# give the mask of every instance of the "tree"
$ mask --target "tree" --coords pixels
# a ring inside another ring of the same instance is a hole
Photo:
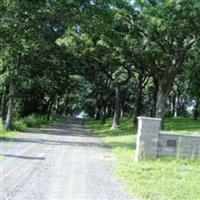
[[[199,116],[199,112],[200,96],[200,78],[199,80],[200,75],[200,71],[199,56],[200,56],[199,43],[190,53],[189,59],[188,59],[186,68],[185,72],[189,81],[189,83],[188,92],[191,98],[191,99],[195,101],[194,110],[194,119],[197,120]]]
[[[198,34],[200,26],[197,22],[199,18],[200,9],[199,2],[195,0],[189,2],[184,0],[180,1],[138,1],[139,9],[143,18],[138,28],[140,29],[144,39],[145,43],[145,48],[144,52],[146,52],[149,58],[150,68],[154,77],[158,84],[158,89],[156,111],[156,118],[162,118],[162,129],[164,126],[165,106],[168,94],[172,88],[175,79],[182,69],[188,53],[197,42],[199,39],[199,34]]]
[[[57,38],[61,36],[64,32],[66,27],[66,18],[72,13],[73,7],[72,5],[59,1],[52,0],[49,2],[45,2],[41,1],[37,2],[13,1],[2,1],[0,9],[1,11],[0,21],[1,55],[0,54],[2,72],[3,76],[2,82],[5,86],[3,88],[7,88],[8,92],[4,89],[2,97],[1,109],[2,117],[5,118],[4,114],[7,109],[7,114],[5,128],[11,128],[12,122],[12,115],[14,107],[14,102],[16,105],[16,98],[20,96],[18,91],[23,88],[28,92],[29,84],[25,87],[26,81],[34,83],[35,77],[28,80],[27,81],[26,76],[33,76],[34,71],[39,77],[38,81],[41,83],[41,75],[45,71],[46,79],[42,78],[43,83],[46,87],[49,83],[48,79],[51,78],[51,83],[56,83],[56,86],[52,88],[51,93],[55,92],[56,88],[60,84],[59,90],[61,90],[61,79],[64,83],[62,76],[66,74],[67,70],[63,63],[65,59],[59,55],[63,55],[63,52],[55,42]],[[46,98],[45,87],[44,86],[40,94],[40,99],[32,98],[31,102],[34,106],[37,101],[39,105],[42,101],[41,98]],[[26,100],[31,98],[27,97],[30,94],[24,94],[27,98],[23,99]],[[48,66],[49,66],[49,71],[42,70]],[[37,112],[38,107],[36,106],[34,111]],[[65,83],[66,84],[67,77],[64,77]],[[34,70],[35,66],[40,70]],[[54,98],[51,98],[50,105]],[[57,89],[56,94],[60,93]],[[55,74],[51,77],[49,74]],[[30,58],[34,56],[34,60]],[[8,100],[8,103],[4,102]],[[30,114],[30,111],[26,114]]]

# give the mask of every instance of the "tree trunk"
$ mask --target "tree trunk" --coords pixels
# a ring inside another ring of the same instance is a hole
[[[49,121],[52,113],[52,111],[54,100],[53,98],[50,99],[50,103],[48,107],[47,121]]]
[[[9,93],[8,108],[7,113],[5,125],[5,129],[7,129],[7,130],[11,128],[12,126],[12,121],[13,105],[14,94],[15,88],[15,84],[13,80],[13,79],[10,80]]]
[[[68,99],[68,95],[65,95],[64,100],[64,105],[63,112],[63,116],[67,116],[67,111]]]
[[[60,112],[60,98],[57,98],[57,101],[55,103],[55,110],[56,114],[58,114],[59,116]]]
[[[197,99],[196,102],[194,112],[194,120],[197,120],[199,115],[199,101]]]
[[[120,115],[121,119],[124,115],[124,112],[122,108],[121,107]]]
[[[170,104],[171,108],[170,111],[171,113],[170,114],[173,118],[175,111],[175,96],[173,93],[172,96],[170,98]]]
[[[156,118],[161,118],[162,122],[161,120],[161,129],[164,129],[164,125],[165,113],[165,106],[167,98],[168,93],[163,91],[161,87],[158,91],[157,99],[156,110]]]
[[[6,88],[3,92],[1,99],[1,105],[0,112],[0,116],[3,122],[5,121],[6,117]]]
[[[180,102],[180,92],[178,88],[175,94],[175,98],[174,111],[174,117],[177,117],[179,114],[179,110],[180,104],[179,106]]]
[[[105,124],[106,120],[107,112],[106,113],[107,107],[108,106],[104,106],[103,108],[102,119],[102,124]]]
[[[5,129],[10,129],[12,126],[12,118],[14,103],[14,95],[16,86],[16,82],[15,77],[12,73],[11,75],[11,71],[8,72],[10,73],[9,76],[10,79],[9,84],[9,94],[8,107],[6,119],[5,125]],[[22,54],[20,53],[19,52],[17,59],[17,63],[16,67],[18,70],[21,65],[21,58]]]
[[[102,108],[99,104],[97,107],[96,117],[95,115],[95,120],[100,120],[101,114],[101,110]]]
[[[168,95],[169,95],[170,90],[171,90],[175,79],[176,73],[177,72],[170,69],[170,72],[165,74],[165,76],[160,80],[158,80],[158,92],[157,96],[156,113],[156,118],[161,118],[161,129],[164,129],[165,111],[165,107]]]
[[[112,125],[111,130],[117,130],[120,126],[120,94],[119,87],[117,87],[115,91],[115,107],[113,121]]]
[[[113,112],[112,110],[113,110],[111,105],[108,105],[107,110],[107,118],[111,117]]]
[[[141,74],[143,73],[139,74],[139,77],[138,90],[136,98],[135,107],[134,113],[134,117],[133,122],[134,126],[137,126],[137,117],[140,115],[142,107],[142,100],[143,84],[143,74]]]
[[[154,79],[154,86],[153,93],[152,106],[151,113],[151,117],[155,117],[156,115],[156,109],[157,101],[158,87],[158,83],[154,77],[153,81]]]
[[[175,97],[174,111],[174,115],[172,116],[177,117],[178,115],[178,111],[179,97],[178,98],[177,93]]]

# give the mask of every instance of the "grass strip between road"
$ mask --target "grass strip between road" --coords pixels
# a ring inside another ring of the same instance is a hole
[[[114,166],[116,166],[116,176],[125,182],[126,187],[132,194],[140,199],[149,200],[200,200],[200,160],[173,158],[160,158],[153,160],[143,161],[139,163],[134,163],[133,159],[134,157],[136,142],[136,129],[132,125],[132,120],[124,117],[121,122],[121,129],[114,131],[110,130],[112,122],[110,118],[103,126],[101,123],[91,119],[87,120],[87,126],[95,133],[103,138],[103,140],[111,146],[114,152],[115,156]],[[196,121],[191,119],[179,118],[166,119],[166,130],[170,132],[182,133],[199,134],[200,136],[200,120]]]

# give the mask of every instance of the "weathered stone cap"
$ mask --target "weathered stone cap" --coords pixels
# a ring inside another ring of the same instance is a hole
[[[143,119],[152,120],[161,121],[161,118],[155,118],[142,116],[138,116],[140,117],[137,117],[137,119]]]

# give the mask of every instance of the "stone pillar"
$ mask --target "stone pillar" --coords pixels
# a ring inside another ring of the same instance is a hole
[[[157,156],[158,136],[160,128],[161,119],[157,118],[142,117],[138,117],[138,128],[136,146],[135,161],[137,162],[141,160],[143,160],[147,158],[153,158],[157,157]]]

